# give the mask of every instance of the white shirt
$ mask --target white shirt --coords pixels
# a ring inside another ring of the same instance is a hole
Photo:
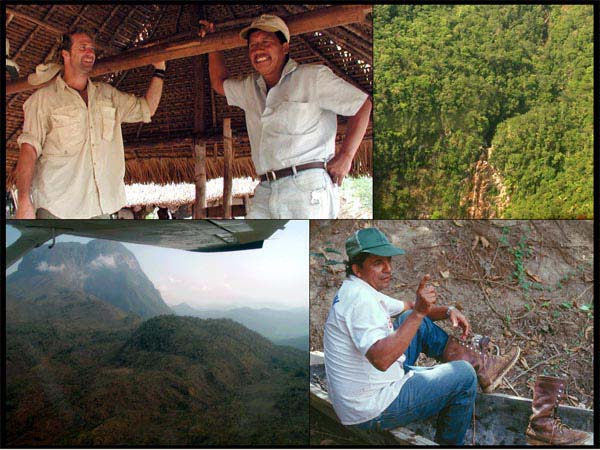
[[[396,397],[405,381],[412,375],[412,371],[405,375],[403,368],[404,354],[384,372],[378,370],[368,360],[365,355],[372,345],[394,332],[390,316],[398,314],[404,310],[404,303],[379,292],[362,280],[354,276],[349,276],[344,282],[335,297],[325,324],[324,341],[325,366],[328,380],[328,391],[335,411],[343,425],[351,425],[365,422],[376,417],[387,408]]]
[[[352,116],[356,114],[367,98],[367,94],[337,76],[326,66],[309,64],[301,65],[290,59],[284,67],[279,82],[267,92],[266,84],[262,76],[255,73],[243,79],[228,79],[223,83],[228,105],[237,106],[244,110],[252,157],[257,172],[260,176],[270,170],[276,170],[315,161],[326,161],[332,158],[335,153],[335,141],[337,129],[337,115]]]

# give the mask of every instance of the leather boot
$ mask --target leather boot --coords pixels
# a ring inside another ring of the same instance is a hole
[[[468,361],[473,367],[477,373],[478,381],[482,389],[486,393],[491,393],[500,383],[502,378],[512,367],[516,362],[520,354],[520,349],[517,347],[512,348],[506,355],[500,356],[495,356],[491,355],[486,351],[482,351],[481,347],[477,347],[469,343],[460,340],[453,336],[449,336],[447,344],[442,355],[442,361],[446,362],[460,360]]]
[[[556,446],[562,446],[581,445],[591,436],[586,432],[578,430],[574,430],[563,424],[557,414],[557,411],[561,396],[564,394],[565,381],[559,378],[544,376],[539,376],[536,380],[532,405],[532,413],[526,432],[526,440],[529,445]]]

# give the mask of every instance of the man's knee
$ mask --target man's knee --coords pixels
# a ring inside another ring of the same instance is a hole
[[[477,388],[478,384],[476,371],[469,362],[462,360],[458,360],[447,363],[453,366],[454,372],[457,382],[461,383],[465,390],[471,391],[473,395],[477,392]]]

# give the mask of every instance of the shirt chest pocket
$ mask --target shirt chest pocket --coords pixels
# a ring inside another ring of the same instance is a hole
[[[50,139],[57,145],[49,145],[44,150],[45,153],[51,155],[71,156],[79,152],[86,138],[85,128],[86,118],[84,112],[74,106],[65,106],[54,109],[51,115],[51,130],[48,135],[48,139]]]
[[[275,107],[269,116],[265,117],[266,121],[276,134],[293,135],[305,135],[314,132],[317,128],[320,118],[320,109],[317,104],[313,103],[284,101]]]
[[[114,135],[114,131],[116,123],[116,108],[106,104],[99,104],[100,113],[100,117],[102,132],[102,139],[106,141],[112,141]]]

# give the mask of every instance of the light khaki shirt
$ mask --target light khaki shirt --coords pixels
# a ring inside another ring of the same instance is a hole
[[[68,86],[59,74],[52,83],[34,93],[24,104],[24,118],[23,132],[18,139],[18,144],[28,143],[34,147],[38,157],[31,189],[34,208],[44,208],[58,217],[78,219],[113,213],[126,204],[124,180],[125,168],[124,149],[121,128],[121,122],[151,122],[150,107],[145,99],[121,92],[109,84],[87,81],[88,106],[77,91]]]

